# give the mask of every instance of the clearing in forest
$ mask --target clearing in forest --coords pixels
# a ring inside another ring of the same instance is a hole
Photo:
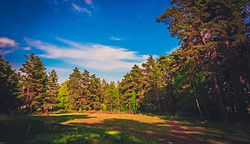
[[[233,126],[227,127],[229,129],[221,129],[226,125],[220,126],[196,123],[182,120],[177,120],[156,116],[150,116],[139,114],[114,113],[106,112],[88,112],[84,113],[58,114],[42,115],[30,116],[0,117],[0,141],[8,143],[62,143],[107,144],[183,144],[216,143],[220,144],[227,143],[249,143],[250,141],[248,134],[249,132],[246,127],[242,128]]]

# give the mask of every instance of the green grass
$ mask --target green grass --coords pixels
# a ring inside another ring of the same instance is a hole
[[[171,143],[175,144],[178,143],[188,143],[192,144],[205,143],[235,143],[239,144],[250,143],[249,126],[240,127],[240,126],[211,123],[202,124],[197,122],[193,122],[166,117],[161,118],[156,116],[137,115],[117,113],[94,113],[90,114],[88,113],[78,114],[71,113],[73,114],[55,114],[47,116],[45,115],[23,116],[14,116],[10,117],[4,116],[0,116],[0,142],[11,143],[33,143],[37,144],[56,143],[65,143],[102,144],[142,144],[146,143],[150,144]]]

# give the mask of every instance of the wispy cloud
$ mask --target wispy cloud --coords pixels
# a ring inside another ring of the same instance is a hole
[[[26,51],[30,51],[31,49],[31,47],[24,47],[23,49]]]
[[[88,9],[84,7],[81,7],[81,6],[74,3],[72,3],[72,6],[73,10],[74,10],[81,13],[85,13],[89,15],[90,17],[92,14],[92,12]]]
[[[93,5],[93,0],[84,0],[85,3],[89,5]]]
[[[5,55],[10,53],[16,50],[18,44],[17,43],[15,40],[5,37],[0,37],[0,54]]]
[[[137,52],[128,50],[128,49],[111,46],[104,45],[100,44],[83,44],[72,41],[66,39],[58,38],[59,41],[64,43],[68,46],[63,47],[43,42],[38,40],[26,39],[27,44],[32,47],[37,48],[45,52],[42,56],[46,58],[55,59],[59,59],[69,63],[83,67],[87,69],[91,69],[101,71],[126,71],[130,69],[134,64],[141,65],[142,62],[144,62],[147,56],[138,54]]]
[[[0,37],[0,48],[7,47],[16,47],[17,45],[16,41],[6,37]]]
[[[115,37],[110,37],[110,40],[116,41],[120,41],[124,39],[123,38]]]

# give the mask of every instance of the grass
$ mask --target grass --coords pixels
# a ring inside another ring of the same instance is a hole
[[[14,116],[10,117],[4,116],[0,117],[0,142],[9,143],[34,143],[38,144],[55,143],[65,143],[102,144],[157,144],[164,143],[175,144],[181,143],[190,144],[209,143],[226,144],[235,143],[239,144],[250,143],[250,132],[248,126],[241,127],[241,126],[221,124],[212,123],[206,124],[173,118],[153,116],[127,114],[123,113],[102,113],[99,112],[95,113],[86,113],[58,114],[44,115],[22,116]]]

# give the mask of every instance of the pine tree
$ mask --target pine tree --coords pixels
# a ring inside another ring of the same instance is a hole
[[[203,108],[208,114],[211,110],[213,112],[209,114],[215,117],[223,116],[222,117],[226,122],[231,114],[231,118],[243,116],[247,114],[248,101],[249,101],[247,94],[250,90],[248,86],[250,81],[248,72],[249,70],[249,64],[247,64],[243,61],[249,61],[249,51],[245,48],[249,46],[249,20],[246,20],[250,13],[245,10],[250,6],[247,0],[240,0],[202,1],[204,0],[190,1],[174,0],[171,2],[172,7],[166,10],[167,11],[157,19],[158,22],[162,22],[168,25],[168,28],[173,36],[176,36],[180,39],[182,46],[180,51],[183,58],[182,61],[177,63],[177,67],[181,73],[176,72],[176,74],[174,75],[183,77],[181,81],[182,89],[179,89],[179,94],[183,94],[187,92],[191,94],[193,90],[195,94],[195,101],[202,99],[201,95],[205,94],[198,90],[201,89],[206,90],[207,101],[200,106],[197,105],[197,109]],[[203,87],[197,88],[197,76],[202,73],[207,76],[205,81],[198,85]],[[190,70],[185,70],[188,66]],[[217,100],[213,100],[215,96]]]
[[[137,100],[135,91],[132,91],[130,100],[128,106],[129,104],[129,112],[136,113],[137,113],[139,108],[138,101]]]
[[[42,107],[44,103],[44,99],[46,95],[46,86],[47,80],[46,69],[39,57],[34,55],[32,52],[30,55],[26,56],[26,60],[25,62],[20,69],[20,70],[22,74],[20,84],[21,97],[22,97],[24,101],[23,106],[24,107],[29,111],[27,112],[40,112],[43,110]]]
[[[48,111],[50,111],[55,110],[58,104],[58,88],[59,90],[58,77],[56,71],[53,69],[49,74],[47,83],[47,87],[46,96],[44,100],[44,104],[43,106],[46,113],[48,113]]]
[[[71,105],[70,100],[68,86],[68,81],[66,81],[59,86],[58,95],[58,106],[60,110],[60,111],[65,112],[67,112],[71,110],[72,106],[71,107],[70,103]]]
[[[87,98],[86,95],[83,94],[83,89],[85,89],[83,85],[82,86],[81,78],[81,74],[78,68],[74,68],[73,72],[70,76],[67,87],[68,87],[69,95],[69,99],[68,99],[70,104],[70,108],[68,109],[75,111],[82,111],[84,106],[86,106],[87,102]]]
[[[91,79],[90,72],[86,70],[84,70],[81,75],[81,84],[82,90],[81,94],[82,96],[81,100],[83,104],[82,106],[81,104],[81,109],[84,110],[91,110],[91,105],[89,101],[92,98],[88,97],[91,95],[90,91],[89,87],[90,89]]]
[[[18,81],[19,77],[17,73],[13,70],[12,69],[10,64],[8,63],[10,62],[5,61],[1,55],[0,56],[0,113],[8,113],[16,110],[18,107],[20,103],[19,99],[17,98],[18,96]]]
[[[122,103],[123,111],[128,111],[129,107],[129,103],[133,89],[137,94],[137,99],[139,102],[140,103],[142,101],[143,97],[143,88],[142,69],[140,68],[136,65],[135,64],[130,72],[131,73],[126,74],[122,80],[119,85],[119,90],[122,96]]]
[[[105,92],[104,93],[104,104],[107,106],[107,110],[114,111],[121,111],[122,108],[121,103],[121,93],[120,95],[118,87],[115,84],[114,82],[111,82],[108,86]]]
[[[161,73],[159,67],[156,62],[154,58],[150,55],[145,63],[142,64],[143,68],[143,84],[144,94],[143,105],[142,109],[146,110],[157,111],[161,111],[162,107],[161,108],[162,97],[161,90],[162,84]]]
[[[101,109],[102,89],[101,82],[100,78],[98,78],[93,74],[92,76],[91,74],[90,81],[88,89],[89,91],[88,100],[89,104],[88,104],[91,110],[99,110]]]

